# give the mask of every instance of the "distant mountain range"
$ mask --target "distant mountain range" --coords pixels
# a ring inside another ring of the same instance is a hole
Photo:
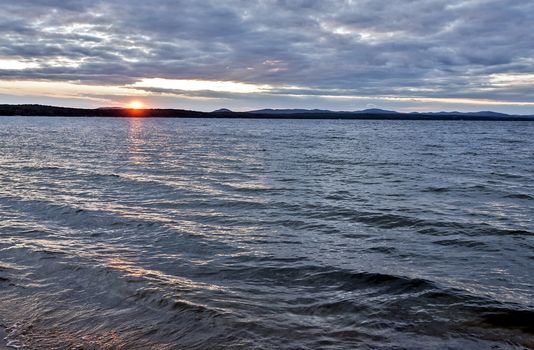
[[[262,110],[257,110],[249,111],[246,113],[263,114],[272,114],[281,115],[300,114],[304,113],[308,114],[315,113],[323,113],[321,114],[330,113],[335,113],[335,112],[327,110],[313,109],[260,109]]]
[[[436,115],[455,115],[476,116],[489,116],[500,117],[504,117],[511,116],[507,114],[494,112],[490,111],[468,112],[460,112],[456,111],[450,112],[445,112],[441,111],[443,112],[428,112],[423,114]],[[417,112],[413,112],[411,113],[418,114]]]
[[[395,114],[399,113],[395,111],[384,110],[374,108],[376,109],[368,109],[357,111],[336,111],[316,109],[265,109],[249,111],[248,113],[263,114],[313,114],[345,113],[368,114]]]
[[[36,105],[5,105],[0,105],[0,116],[50,116],[73,117],[124,117],[181,118],[224,118],[273,119],[348,119],[391,120],[485,120],[490,121],[494,120],[513,121],[534,121],[534,115],[527,116],[511,115],[489,111],[473,112],[419,112],[405,113],[374,108],[357,111],[335,111],[315,109],[264,109],[245,112],[234,112],[228,109],[221,109],[211,112],[204,112],[176,109],[132,109],[116,107],[103,107],[95,109],[69,108],[63,107]]]
[[[377,114],[375,115],[384,114],[407,114],[395,111],[372,108],[373,109],[368,109],[353,111],[336,111],[316,109],[265,109],[249,111],[248,113],[263,114],[278,114],[276,115],[285,114],[332,114],[330,113],[338,114],[340,113],[345,114]],[[469,112],[461,112],[457,111],[449,112],[441,111],[443,112],[410,112],[409,114],[419,115],[460,116],[481,116],[504,117],[512,116],[511,115],[489,111]],[[227,109],[222,109],[213,112],[225,111],[230,112]]]

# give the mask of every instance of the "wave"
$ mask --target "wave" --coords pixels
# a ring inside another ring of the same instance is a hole
[[[534,196],[533,196],[526,194],[517,193],[515,194],[510,194],[505,196],[505,198],[509,198],[525,200],[534,200]]]

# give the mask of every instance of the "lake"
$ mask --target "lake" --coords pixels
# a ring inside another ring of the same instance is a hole
[[[520,122],[160,119],[0,117],[0,324],[6,328],[8,342],[23,349],[373,349],[522,349],[534,346],[534,123]]]

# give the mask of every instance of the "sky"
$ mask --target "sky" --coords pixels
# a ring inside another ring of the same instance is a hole
[[[518,114],[534,114],[534,1],[530,0],[246,0],[104,0],[0,0],[0,103],[34,103],[79,107],[126,106],[133,101],[140,101],[147,107],[192,109],[206,111],[223,108],[241,111],[265,108],[314,108],[349,111],[370,108],[394,109],[400,111],[475,111],[488,110]]]

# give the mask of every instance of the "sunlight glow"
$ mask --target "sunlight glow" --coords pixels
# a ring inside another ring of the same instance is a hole
[[[20,61],[12,59],[0,59],[0,70],[20,70],[32,68],[36,68],[39,66],[37,63]]]
[[[491,75],[489,81],[492,86],[497,87],[501,87],[524,86],[530,86],[534,85],[534,74],[510,74],[503,73],[499,74],[495,74]]]
[[[228,81],[193,80],[183,79],[146,78],[132,85],[133,88],[154,88],[172,90],[195,91],[211,91],[220,92],[243,93],[250,93],[261,92],[270,88],[268,85],[258,85],[247,83]]]
[[[144,106],[142,102],[137,100],[133,100],[135,101],[131,101],[128,105],[128,108],[133,109],[142,109]]]
[[[500,106],[534,106],[534,102],[526,101],[506,101],[487,99],[457,98],[410,96],[384,96],[380,95],[376,96],[340,95],[329,95],[319,94],[313,96],[331,100],[365,100],[388,101],[392,101],[416,103],[433,103],[456,104],[477,105]],[[309,97],[309,95],[288,92],[286,96],[300,97],[302,98]]]
[[[29,80],[18,81],[14,80],[0,80],[0,94],[16,96],[46,96],[56,98],[73,98],[85,100],[99,101],[99,103],[108,103],[113,100],[113,96],[127,96],[131,97],[138,96],[146,96],[147,92],[137,91],[119,86],[92,85],[82,84],[76,84],[68,82],[41,81]]]
[[[211,90],[228,92],[231,88],[236,93],[260,93],[299,99],[312,97],[331,101],[344,100],[360,100],[387,101],[432,104],[436,103],[454,105],[460,104],[477,106],[534,106],[534,101],[512,101],[489,99],[435,97],[420,96],[420,93],[435,92],[431,90],[406,88],[399,91],[399,95],[376,95],[372,96],[344,94],[337,91],[332,92],[317,90],[312,96],[313,89],[295,86],[271,86],[232,82],[196,80],[148,79],[137,82],[137,86],[147,84],[160,85],[161,91],[151,91],[132,87],[135,85],[94,85],[63,82],[28,80],[0,80],[0,95],[9,96],[34,97],[45,96],[49,98],[67,99],[76,99],[82,101],[93,101],[95,106],[120,105],[137,110],[146,108],[140,101],[148,101],[152,104],[153,98],[173,96],[173,89],[181,87],[190,91],[200,90],[201,92],[207,88]],[[517,86],[529,86],[534,82],[532,74],[495,74],[488,78],[487,89],[503,88]],[[188,101],[202,99],[213,98],[200,96],[198,97],[180,96],[180,98]],[[193,82],[189,86],[188,82]]]

